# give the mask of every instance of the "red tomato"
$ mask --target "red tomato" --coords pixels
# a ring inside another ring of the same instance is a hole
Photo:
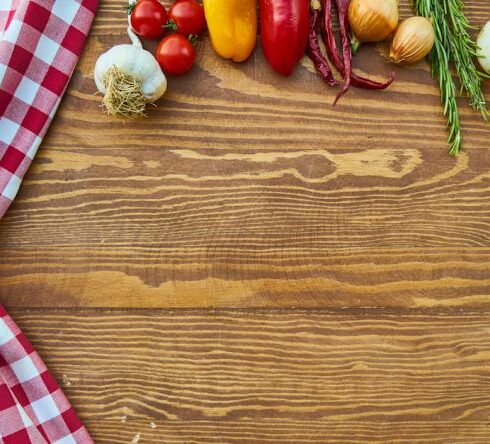
[[[131,26],[136,33],[140,36],[147,39],[158,39],[164,34],[165,30],[164,26],[165,26],[168,20],[168,15],[163,5],[157,0],[138,0],[133,9],[130,18]]]
[[[156,51],[156,57],[163,71],[168,74],[173,75],[180,75],[189,71],[193,65],[196,57],[195,48],[187,38],[179,34],[173,34],[164,38],[159,44]]]
[[[185,36],[201,34],[206,24],[204,10],[202,6],[195,0],[176,0],[169,10],[169,18],[172,22],[172,29],[180,34]]]

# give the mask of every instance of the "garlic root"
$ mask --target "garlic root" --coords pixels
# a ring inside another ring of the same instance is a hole
[[[141,82],[133,76],[125,73],[114,64],[105,74],[103,79],[106,92],[102,102],[107,114],[112,116],[133,119],[145,116],[146,101],[141,88]]]

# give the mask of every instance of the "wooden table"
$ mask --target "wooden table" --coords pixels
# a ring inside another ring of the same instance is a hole
[[[285,443],[341,441],[490,442],[490,223],[489,162],[490,128],[460,100],[466,150],[456,159],[448,157],[438,92],[425,63],[397,71],[397,82],[386,92],[353,90],[333,109],[334,90],[327,89],[306,59],[289,79],[278,78],[265,64],[260,45],[247,63],[237,65],[216,57],[207,41],[199,43],[198,64],[190,76],[170,79],[168,94],[144,121],[125,124],[103,116],[92,78],[93,64],[101,51],[126,40],[121,0],[104,0],[65,100],[14,204],[0,225],[0,298],[45,359],[98,443],[278,442]],[[382,77],[390,72],[385,46],[365,47],[355,60],[356,69]],[[490,18],[490,6],[486,0],[467,0],[468,13],[477,27]],[[403,17],[410,13],[406,0],[401,3]]]

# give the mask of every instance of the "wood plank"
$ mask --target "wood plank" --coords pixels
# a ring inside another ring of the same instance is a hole
[[[488,311],[490,304],[490,270],[489,250],[484,248],[442,249],[382,249],[330,250],[326,248],[273,248],[263,249],[223,247],[208,245],[200,247],[96,247],[48,247],[3,249],[4,257],[0,259],[0,292],[3,303],[10,307],[125,307],[146,308],[245,307],[380,307],[418,308],[423,307],[455,307]],[[221,238],[216,237],[208,241],[219,243]]]
[[[389,421],[369,422],[354,421],[304,420],[300,419],[256,421],[199,421],[171,422],[161,421],[157,424],[153,421],[132,420],[129,424],[108,419],[92,421],[94,429],[105,431],[100,434],[106,444],[127,444],[137,440],[139,444],[150,443],[178,443],[195,444],[202,443],[253,444],[278,443],[282,444],[333,443],[362,443],[385,442],[410,443],[463,444],[488,442],[490,437],[488,423],[471,421],[442,421],[402,422],[393,424]]]
[[[43,310],[14,309],[11,313],[31,339],[77,408],[97,442],[126,443],[140,434],[140,442],[387,442],[488,442],[490,438],[490,355],[489,314],[431,310],[335,310],[202,311],[198,310],[163,311]]]

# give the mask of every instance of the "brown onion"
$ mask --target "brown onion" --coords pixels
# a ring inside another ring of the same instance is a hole
[[[431,50],[435,41],[435,34],[431,20],[427,18],[414,16],[402,22],[397,29],[393,38],[390,49],[390,59],[395,63],[402,63],[409,64],[418,62],[426,56]]]
[[[352,0],[349,6],[349,21],[355,37],[359,42],[376,42],[381,41],[390,36],[397,26],[399,17],[398,8],[398,0]]]

